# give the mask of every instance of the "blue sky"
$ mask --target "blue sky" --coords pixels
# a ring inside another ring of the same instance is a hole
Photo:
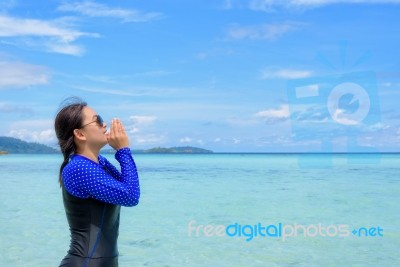
[[[201,147],[220,152],[232,152],[387,151],[400,151],[400,110],[398,106],[400,92],[399,51],[400,1],[369,1],[309,0],[275,1],[271,0],[155,1],[124,1],[120,0],[108,1],[36,1],[1,0],[0,8],[0,136],[10,136],[55,146],[56,142],[53,127],[54,116],[63,99],[70,96],[80,96],[109,122],[114,117],[121,118],[129,132],[132,148],[170,147],[187,145]]]

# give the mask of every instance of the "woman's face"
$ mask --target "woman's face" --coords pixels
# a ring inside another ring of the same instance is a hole
[[[85,125],[81,130],[84,134],[89,145],[94,146],[98,146],[102,147],[108,143],[107,141],[106,130],[106,124],[100,125],[98,124],[96,115],[98,115],[94,110],[89,107],[84,107],[83,110],[83,120],[82,125]]]

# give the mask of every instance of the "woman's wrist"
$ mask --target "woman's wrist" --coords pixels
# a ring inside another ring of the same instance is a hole
[[[125,152],[130,152],[130,148],[128,147],[123,147],[121,148],[120,148],[116,150],[116,154],[119,153],[117,154]]]
[[[115,157],[117,160],[125,157],[128,155],[131,157],[132,155],[131,151],[129,147],[123,147],[125,148],[121,148],[116,151],[115,156]]]

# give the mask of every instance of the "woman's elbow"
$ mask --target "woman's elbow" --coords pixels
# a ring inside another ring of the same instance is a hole
[[[140,194],[134,194],[133,196],[129,198],[125,206],[130,207],[132,207],[138,205],[139,203]]]
[[[139,199],[136,200],[128,202],[125,206],[128,207],[133,207],[139,204]]]

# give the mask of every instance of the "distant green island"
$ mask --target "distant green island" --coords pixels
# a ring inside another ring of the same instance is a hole
[[[10,137],[0,137],[0,154],[42,154],[59,153],[59,151],[55,149],[45,145],[37,143],[27,142],[16,138]]]
[[[167,148],[161,147],[157,147],[149,149],[141,150],[132,150],[132,153],[137,154],[207,154],[214,153],[213,151],[195,147],[187,146],[183,146],[185,147],[173,147]],[[102,151],[102,153],[114,153],[114,150],[109,149],[107,150]]]
[[[59,150],[42,144],[29,142],[24,141],[17,138],[10,137],[0,136],[0,155],[9,154],[45,154],[60,153]],[[137,154],[206,154],[213,153],[213,151],[195,147],[187,146],[182,147],[173,147],[169,148],[157,147],[149,149],[137,150],[132,150],[132,153]],[[103,149],[100,153],[115,153],[114,149]]]

